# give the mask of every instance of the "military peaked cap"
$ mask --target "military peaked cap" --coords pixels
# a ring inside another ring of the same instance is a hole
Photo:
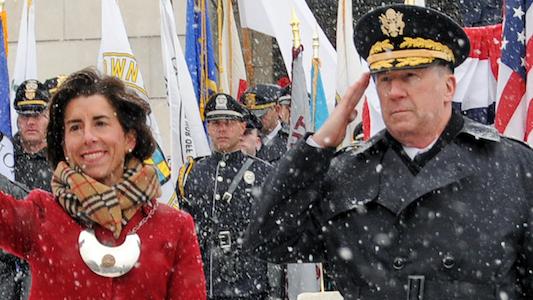
[[[281,96],[282,90],[278,85],[272,84],[258,84],[250,88],[241,96],[241,102],[244,103],[247,108],[253,112],[256,116],[260,117],[265,114],[268,109],[276,105],[278,98]]]
[[[235,120],[244,120],[244,116],[245,112],[244,107],[240,104],[231,96],[227,94],[222,93],[218,93],[211,96],[208,101],[205,108],[205,118],[207,121],[216,120],[226,119]]]
[[[434,9],[412,5],[397,4],[395,5],[383,6],[369,12],[360,18],[355,28],[354,41],[358,52],[367,62],[372,73],[391,70],[415,68],[427,66],[438,59],[447,62],[451,67],[455,67],[462,63],[468,56],[470,49],[469,39],[463,29],[449,17]]]
[[[47,108],[50,100],[50,95],[46,86],[37,80],[33,79],[29,79],[21,83],[21,85],[17,88],[14,103],[14,107],[17,113],[24,115],[29,115],[41,113],[43,111]]]
[[[247,108],[243,108],[245,109],[244,119],[246,123],[246,128],[251,129],[256,129],[261,130],[263,126],[262,127],[262,123],[259,118],[248,109]]]
[[[67,76],[65,75],[58,75],[58,76],[48,79],[44,82],[44,85],[47,87],[49,92],[51,96],[56,92],[61,85],[67,78]]]

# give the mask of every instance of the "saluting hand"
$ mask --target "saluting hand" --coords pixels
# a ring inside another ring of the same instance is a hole
[[[364,73],[354,84],[349,87],[340,102],[333,111],[323,125],[311,138],[319,145],[324,148],[335,148],[344,140],[347,125],[354,120],[357,114],[355,107],[363,95],[369,83],[370,75],[369,73]]]

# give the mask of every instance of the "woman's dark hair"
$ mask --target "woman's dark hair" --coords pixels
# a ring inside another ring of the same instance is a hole
[[[87,97],[94,95],[100,95],[107,99],[116,112],[119,123],[125,132],[135,132],[136,138],[136,146],[128,156],[136,157],[142,161],[150,157],[155,150],[156,144],[149,127],[146,122],[150,109],[149,104],[137,95],[135,91],[128,89],[120,79],[110,76],[102,75],[93,68],[87,68],[70,75],[61,85],[52,98],[50,106],[50,118],[47,130],[47,150],[49,162],[55,170],[58,163],[65,160],[64,150],[63,152],[65,125],[64,127],[65,110],[68,104],[72,99],[82,96]]]

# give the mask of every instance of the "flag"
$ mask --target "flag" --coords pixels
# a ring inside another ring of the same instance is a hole
[[[532,32],[530,26],[533,25],[533,10],[531,7],[533,0],[507,0],[505,6],[506,10],[504,15],[501,57],[501,62],[498,75],[496,117],[495,126],[501,133],[529,142],[533,146],[533,138],[532,134],[533,122],[533,107],[531,104],[533,96],[533,86],[527,84],[528,78],[532,76],[530,70],[533,63],[533,42],[531,38]]]
[[[0,132],[0,174],[1,174],[11,180],[14,180],[14,150],[13,145],[10,139],[5,135]]]
[[[310,109],[311,123],[310,130],[315,133],[323,124],[326,120],[329,115],[327,105],[324,89],[320,72],[320,58],[313,58],[311,72],[311,98]]]
[[[32,0],[24,0],[20,24],[17,48],[13,74],[13,77],[11,83],[11,103],[13,103],[15,97],[15,93],[19,85],[24,81],[28,79],[37,79],[37,73],[36,49],[35,30],[35,14],[33,2]],[[13,136],[16,133],[17,129],[16,121],[17,115],[12,104],[11,106],[11,127]]]
[[[207,4],[207,0],[187,0],[186,23],[186,42],[185,57],[192,80],[196,95],[199,104],[200,114],[203,119],[205,106],[209,96],[217,92],[216,70],[212,40],[211,28]]]
[[[484,124],[493,125],[495,117],[496,91],[497,84],[498,64],[497,62],[500,55],[501,24],[480,27],[464,28],[469,38],[471,47],[469,57],[459,66],[455,69],[455,75],[457,82],[456,90],[452,104],[455,110],[460,111],[469,118]]]
[[[336,103],[341,100],[347,89],[351,85],[361,76],[366,69],[362,60],[356,50],[353,39],[352,0],[339,0],[338,5],[336,40],[337,59],[336,80]],[[349,124],[347,130],[342,146],[346,146],[351,143],[354,129],[358,123],[362,121],[362,107],[365,100],[363,98],[358,104],[356,108],[358,114],[355,120]]]
[[[305,0],[238,0],[240,18],[242,27],[251,29],[276,38],[288,74],[292,74],[292,64],[293,60],[292,51],[292,36],[287,24],[289,24],[291,19],[291,12],[293,8],[300,19],[301,42],[305,49],[312,49],[312,39],[313,33],[317,28],[317,21],[310,9]],[[321,65],[321,70],[325,94],[328,101],[328,109],[333,110],[335,103],[335,73],[337,61],[337,57],[333,46],[324,33],[322,29],[318,25],[318,33],[320,41]],[[303,68],[307,71],[311,69],[312,51],[305,51],[303,54]],[[310,90],[310,78],[306,78],[306,88]]]
[[[0,132],[8,136],[12,136],[12,131],[10,101],[9,78],[7,64],[7,54],[5,41],[6,39],[4,27],[8,22],[5,22],[6,16],[6,12],[2,11],[0,16],[1,20],[0,25],[0,89]]]
[[[160,0],[161,28],[161,42],[164,74],[166,83],[167,93],[167,99],[170,109],[169,115],[171,126],[171,182],[176,183],[178,176],[178,172],[180,168],[189,157],[205,156],[210,154],[209,146],[199,112],[191,79],[177,36],[175,25],[175,19],[170,0]],[[168,204],[176,207],[177,202]]]
[[[301,45],[297,48],[293,48],[292,80],[291,97],[290,133],[288,140],[288,148],[292,147],[298,140],[304,136],[307,130],[310,118],[309,99],[307,92],[305,75],[302,60],[303,45]]]
[[[219,47],[220,51],[219,60],[219,78],[220,88],[219,92],[223,92],[231,95],[236,99],[240,99],[240,96],[247,90],[247,80],[243,55],[233,11],[232,0],[219,0],[219,9],[222,10],[223,17],[222,15],[223,22],[221,30],[221,34],[219,34]]]
[[[102,0],[102,35],[100,49],[97,60],[97,67],[102,73],[119,78],[130,88],[134,90],[144,99],[148,102],[148,98],[141,73],[135,57],[132,52],[119,8],[115,0]],[[160,147],[158,146],[151,158],[145,162],[156,166],[162,189],[162,195],[158,200],[164,203],[171,203],[175,197],[174,187],[170,177],[170,168]],[[153,134],[158,144],[161,145],[161,137],[157,122],[153,113],[149,115],[148,121]]]

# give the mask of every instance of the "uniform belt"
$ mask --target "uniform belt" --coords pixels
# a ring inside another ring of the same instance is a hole
[[[429,280],[421,275],[412,275],[407,278],[405,282],[397,282],[398,286],[394,289],[386,287],[380,287],[380,289],[375,289],[367,287],[359,287],[356,293],[357,297],[354,299],[363,300],[371,299],[396,300],[422,300],[455,299],[459,300],[482,299],[491,299],[496,297],[496,285],[486,284],[478,284],[462,281],[449,281]]]

